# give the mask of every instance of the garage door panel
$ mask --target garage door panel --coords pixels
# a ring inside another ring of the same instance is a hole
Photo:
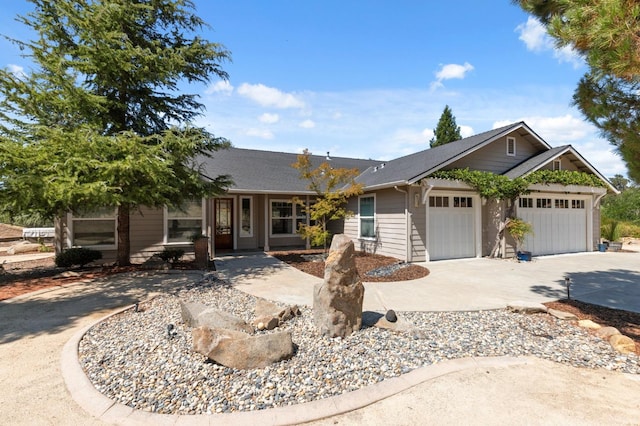
[[[435,207],[429,209],[429,254],[431,260],[449,259],[471,257],[475,257],[475,216],[473,208]]]

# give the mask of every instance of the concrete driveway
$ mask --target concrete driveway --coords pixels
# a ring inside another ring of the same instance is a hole
[[[513,301],[544,302],[565,298],[567,294],[565,277],[569,277],[571,297],[586,302],[640,313],[640,253],[593,252],[533,258],[533,262],[481,258],[432,262],[421,264],[431,271],[427,277],[411,281],[379,283],[365,283],[364,310],[380,311],[392,309],[400,311],[453,311],[498,309]],[[218,270],[243,291],[258,296],[287,303],[312,305],[313,295],[313,285],[322,280],[301,272],[263,253],[253,253],[221,257],[216,263]]]

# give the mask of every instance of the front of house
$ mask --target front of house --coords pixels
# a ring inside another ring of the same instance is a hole
[[[314,166],[327,161],[335,168],[356,168],[361,172],[356,181],[363,185],[365,193],[350,200],[348,208],[354,215],[332,226],[332,232],[349,235],[358,249],[414,262],[485,256],[492,252],[504,204],[482,199],[474,189],[462,182],[430,178],[435,171],[456,169],[482,170],[514,178],[544,169],[579,171],[594,175],[603,182],[603,187],[550,185],[532,185],[528,194],[520,198],[515,208],[516,215],[533,225],[534,232],[525,241],[523,248],[537,255],[592,251],[599,242],[600,228],[599,201],[608,192],[616,192],[615,188],[571,146],[551,147],[523,122],[504,127],[386,162],[358,159],[311,156]],[[302,207],[294,202],[294,197],[308,203],[313,202],[314,194],[291,165],[296,161],[296,154],[231,148],[216,153],[203,164],[207,176],[229,174],[235,182],[223,196],[191,203],[180,209],[142,209],[130,218],[132,261],[142,260],[167,247],[190,247],[190,237],[195,233],[209,235],[211,255],[227,250],[270,250],[287,247],[309,247],[296,232],[298,225],[310,221]],[[115,258],[116,245],[116,210],[106,210],[78,216],[69,214],[61,221],[56,234],[63,247],[83,246],[102,250],[105,259]],[[505,239],[496,243],[503,245],[503,253],[514,254],[513,242]]]

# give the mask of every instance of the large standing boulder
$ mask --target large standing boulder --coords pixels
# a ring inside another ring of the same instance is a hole
[[[345,234],[339,234],[334,236],[325,265],[324,281],[315,285],[313,302],[314,320],[315,325],[321,334],[331,337],[345,337],[361,329],[364,287],[358,275],[355,263],[355,251],[353,243]]]
[[[181,311],[183,322],[188,326],[194,328],[204,326],[212,328],[228,329],[252,334],[254,331],[253,327],[240,318],[234,316],[228,313],[210,307],[204,304],[196,302],[186,302],[180,301]]]
[[[241,332],[225,329],[214,329],[207,327],[193,328],[193,349],[216,362],[227,367],[239,369],[247,369],[262,368],[279,361],[291,358],[295,352],[290,332],[282,332],[269,334],[251,335]]]

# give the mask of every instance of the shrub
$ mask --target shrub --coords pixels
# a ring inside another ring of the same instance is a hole
[[[184,249],[174,248],[166,248],[161,252],[157,254],[162,260],[166,262],[168,261],[172,263],[176,263],[185,253]]]
[[[84,248],[70,248],[55,257],[55,263],[57,267],[70,267],[74,265],[82,266],[102,258],[102,253],[96,250]]]

